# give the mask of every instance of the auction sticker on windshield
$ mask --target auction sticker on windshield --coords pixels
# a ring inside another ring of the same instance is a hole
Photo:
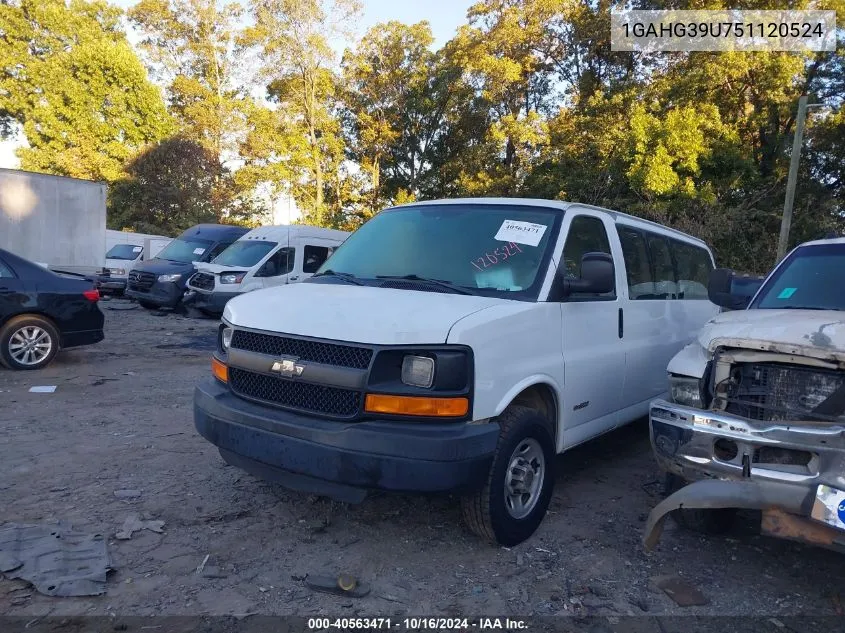
[[[548,226],[539,224],[521,221],[508,220],[506,219],[501,226],[494,238],[496,240],[506,242],[513,242],[536,247],[539,243],[543,236]]]
[[[845,492],[825,485],[819,485],[817,489],[816,497],[811,514],[812,518],[842,530],[845,530]]]
[[[138,253],[142,252],[143,248],[139,246],[135,246],[137,247],[133,247],[132,252],[134,253]]]
[[[201,255],[204,253],[205,249],[203,248],[196,248],[193,250],[193,254],[200,255]]]

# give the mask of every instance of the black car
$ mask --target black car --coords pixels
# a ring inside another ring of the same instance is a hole
[[[103,340],[104,316],[98,305],[100,296],[93,281],[78,275],[54,272],[0,248],[0,364],[11,369],[28,370],[40,369],[48,365],[60,349],[97,343]]]
[[[186,288],[187,281],[195,272],[193,261],[209,262],[234,242],[249,231],[248,228],[230,225],[201,224],[186,230],[153,258],[138,263],[129,273],[126,295],[135,300],[143,307],[148,309],[167,308],[177,308],[181,305]]]

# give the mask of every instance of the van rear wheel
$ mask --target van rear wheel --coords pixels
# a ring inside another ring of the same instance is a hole
[[[464,522],[471,531],[485,540],[505,546],[513,546],[526,540],[534,533],[546,514],[553,490],[556,452],[548,421],[536,410],[521,406],[511,406],[496,419],[500,426],[498,443],[487,481],[481,490],[462,498],[462,514]]]

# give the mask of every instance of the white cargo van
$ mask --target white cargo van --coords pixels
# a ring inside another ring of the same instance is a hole
[[[171,238],[160,236],[113,230],[106,230],[106,244],[107,248],[105,264],[105,269],[102,274],[98,276],[97,285],[100,290],[117,294],[123,293],[126,289],[128,278],[128,272],[138,263],[144,260],[153,258],[170,242]]]
[[[649,401],[666,393],[665,365],[719,309],[707,299],[707,281],[715,262],[703,241],[665,227],[617,212],[575,203],[517,199],[464,199],[409,204],[381,211],[342,244],[316,275],[302,283],[241,295],[226,304],[212,365],[213,375],[195,389],[194,421],[199,434],[217,446],[228,463],[291,488],[355,502],[371,489],[430,492],[457,491],[462,495],[464,520],[477,535],[508,546],[522,541],[535,531],[546,512],[554,485],[556,454],[648,414]]]
[[[235,242],[209,263],[196,263],[197,272],[189,280],[184,304],[212,314],[221,314],[226,304],[231,298],[246,292],[300,281],[313,275],[334,251],[348,236],[347,232],[310,226],[293,225],[259,227],[246,234]]]

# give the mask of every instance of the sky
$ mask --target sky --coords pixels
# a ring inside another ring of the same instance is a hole
[[[367,29],[376,24],[393,20],[411,24],[424,20],[429,21],[435,40],[435,47],[439,47],[446,43],[455,33],[459,25],[465,22],[467,10],[476,0],[363,0],[364,11],[362,19],[356,30],[362,35]],[[19,168],[18,160],[14,153],[22,140],[0,142],[0,167]],[[125,9],[135,4],[136,0],[112,0],[113,3]],[[342,46],[336,47],[342,50]]]

